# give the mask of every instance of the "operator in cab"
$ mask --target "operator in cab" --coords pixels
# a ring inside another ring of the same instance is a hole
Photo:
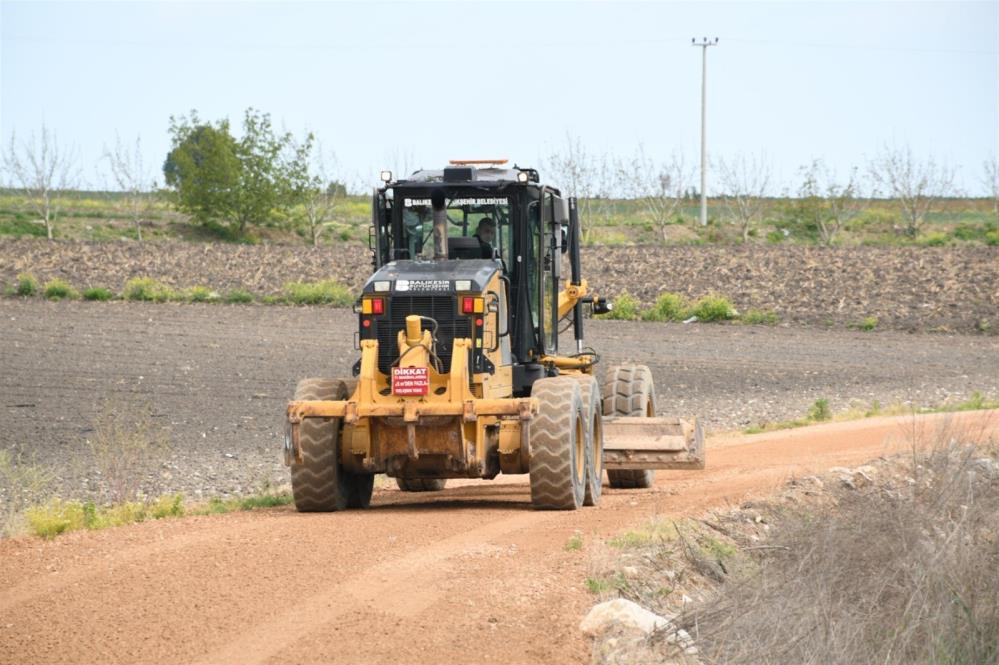
[[[494,258],[495,252],[493,245],[496,235],[496,223],[491,217],[485,216],[479,222],[474,235],[479,241],[482,252],[482,258]]]

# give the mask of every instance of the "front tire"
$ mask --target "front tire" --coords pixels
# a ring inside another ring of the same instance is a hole
[[[291,468],[291,480],[295,507],[300,512],[327,512],[343,510],[347,508],[364,508],[369,505],[373,488],[373,476],[353,474],[343,469],[339,459],[339,448],[341,433],[341,418],[304,418],[299,426],[299,445],[302,461],[301,465],[292,461]],[[300,381],[295,392],[294,400],[342,400],[348,398],[348,386],[342,380],[310,378]]]
[[[535,381],[531,395],[539,400],[539,413],[530,423],[530,477],[532,506],[537,509],[558,510],[574,510],[583,505],[585,497],[586,473],[589,464],[590,449],[587,443],[587,430],[579,381],[556,377]]]

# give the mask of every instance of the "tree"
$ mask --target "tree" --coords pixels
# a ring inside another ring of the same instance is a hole
[[[762,154],[748,157],[740,154],[730,160],[718,159],[716,167],[724,193],[722,196],[726,209],[739,226],[743,242],[748,242],[751,230],[761,217],[765,202],[764,198],[769,190],[771,174],[771,167],[766,155]]]
[[[992,200],[993,208],[993,214],[999,217],[999,158],[993,155],[990,159],[983,162],[983,166],[984,174],[982,182],[985,187],[986,191]]]
[[[664,242],[668,241],[668,226],[672,223],[683,200],[684,191],[690,181],[692,170],[686,163],[682,155],[674,152],[664,162],[657,162],[647,156],[641,144],[630,160],[618,160],[616,170],[623,190],[626,195],[639,201],[645,213],[660,232]]]
[[[288,132],[276,134],[271,124],[270,115],[250,108],[244,114],[242,137],[237,139],[231,135],[228,120],[223,120],[213,124],[201,122],[194,110],[189,117],[171,117],[170,131],[173,146],[163,166],[166,182],[173,190],[176,206],[203,223],[218,221],[228,224],[237,236],[243,236],[248,226],[262,224],[276,211],[288,211],[308,177],[308,160],[313,141],[311,133],[300,143]]]
[[[543,161],[543,166],[550,175],[550,180],[556,183],[564,195],[579,198],[582,204],[584,217],[589,218],[590,210],[590,202],[593,198],[597,171],[579,138],[567,132],[563,146],[553,149]]]
[[[120,137],[116,135],[115,145],[112,151],[105,146],[102,160],[106,161],[115,184],[122,193],[120,201],[133,223],[138,241],[142,242],[142,224],[149,212],[152,201],[151,192],[155,189],[156,185],[144,163],[141,147],[141,137],[137,136],[133,146],[125,146]]]
[[[816,238],[823,244],[828,246],[832,245],[846,221],[857,214],[863,205],[857,195],[856,168],[852,169],[846,182],[840,182],[836,176],[819,158],[800,169],[802,180],[796,198],[789,202],[787,209],[787,215],[789,222],[797,226],[806,234]]]
[[[336,178],[338,163],[335,155],[324,151],[321,144],[317,143],[315,152],[310,161],[310,172],[299,191],[299,195],[303,203],[305,220],[308,226],[313,246],[318,246],[324,230],[332,226],[337,206],[346,194],[346,187]]]
[[[931,157],[922,162],[913,157],[910,147],[899,148],[885,146],[880,153],[870,164],[870,173],[875,182],[899,203],[906,226],[906,234],[913,238],[917,237],[929,213],[937,210],[941,200],[946,197],[954,194],[954,170],[938,163]]]
[[[53,223],[60,210],[55,196],[57,192],[78,187],[79,175],[75,150],[60,145],[54,132],[50,132],[43,123],[39,139],[32,133],[29,140],[18,143],[13,132],[2,156],[3,167],[11,176],[14,186],[21,190],[44,226],[49,240],[53,240]]]

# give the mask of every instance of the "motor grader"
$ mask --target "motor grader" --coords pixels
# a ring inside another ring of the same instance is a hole
[[[369,506],[375,474],[388,474],[406,491],[441,490],[448,478],[493,478],[500,474],[529,474],[531,505],[539,509],[571,510],[600,501],[604,469],[612,487],[649,487],[655,469],[698,469],[704,466],[703,436],[698,423],[656,417],[655,390],[649,368],[632,364],[607,367],[598,383],[599,353],[584,344],[584,312],[607,313],[613,305],[595,293],[582,275],[580,256],[581,231],[576,200],[542,184],[535,169],[505,166],[505,160],[452,161],[443,170],[421,170],[399,180],[382,171],[382,186],[374,191],[369,241],[374,269],[354,307],[359,321],[354,346],[361,352],[348,378],[301,380],[287,410],[285,461],[290,467],[295,506],[301,511],[331,511]],[[561,353],[559,335],[571,329],[575,343],[570,353]]]

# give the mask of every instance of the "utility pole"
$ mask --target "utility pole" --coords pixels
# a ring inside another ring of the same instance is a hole
[[[707,168],[706,135],[706,61],[707,48],[718,44],[718,38],[710,39],[703,37],[701,42],[697,42],[693,37],[691,41],[692,45],[702,47],[702,84],[701,107],[701,156],[700,179],[700,226],[707,226],[706,176]]]

